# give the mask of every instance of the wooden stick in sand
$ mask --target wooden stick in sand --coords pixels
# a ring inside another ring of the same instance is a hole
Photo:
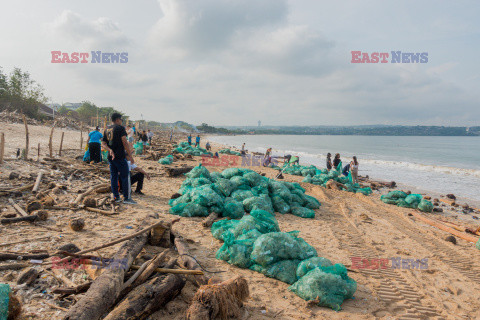
[[[3,162],[4,157],[5,143],[5,137],[4,133],[1,133],[0,138],[0,164],[4,163]]]
[[[64,137],[64,132],[62,132],[60,145],[59,150],[59,156],[63,155],[62,154],[62,150]]]
[[[24,156],[24,160],[26,160],[28,159],[29,141],[29,135],[28,126],[26,118],[24,114],[22,114],[22,118],[25,126],[26,138],[26,144]]]
[[[55,121],[53,125],[54,126],[52,126],[49,138],[49,145],[48,143],[49,149],[49,157],[52,158],[53,156],[53,143],[52,138],[53,140],[53,134],[56,123]]]

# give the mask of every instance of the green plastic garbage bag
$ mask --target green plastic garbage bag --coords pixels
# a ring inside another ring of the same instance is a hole
[[[356,282],[348,276],[346,268],[340,264],[328,267],[322,267],[313,269],[288,288],[302,298],[308,301],[318,299],[318,305],[329,307],[337,311],[341,309],[341,305],[345,299],[352,298],[356,290],[357,286]]]
[[[9,285],[1,283],[0,286],[0,319],[2,320],[6,320],[8,317],[8,309],[10,297],[10,294],[11,290]]]
[[[298,266],[296,271],[296,275],[299,280],[302,277],[310,271],[318,267],[323,267],[332,266],[333,264],[331,261],[325,258],[321,257],[313,257],[302,261]]]
[[[174,159],[172,155],[167,155],[166,157],[159,159],[158,163],[166,165],[168,165],[172,163],[173,163]]]
[[[317,256],[316,250],[302,239],[295,236],[289,233],[277,232],[273,232],[271,233],[264,234],[257,239],[254,244],[251,256],[252,260],[263,267],[267,266],[282,260],[295,259],[302,260]]]
[[[432,212],[433,210],[433,206],[432,202],[429,201],[425,199],[422,199],[419,204],[418,207],[419,210],[423,212]]]
[[[225,199],[225,201],[222,214],[223,217],[228,217],[232,219],[239,219],[243,217],[245,213],[244,208],[242,202],[239,202],[234,199],[229,197]]]
[[[238,220],[229,220],[223,219],[225,220],[220,220],[213,223],[211,228],[212,236],[217,239],[220,240],[224,241],[223,234],[227,231],[231,229],[236,226],[239,222]]]
[[[297,281],[296,272],[298,266],[301,260],[283,260],[278,262],[277,262],[266,267],[262,267],[261,265],[256,264],[251,266],[250,269],[261,273],[268,277],[274,278],[283,282],[290,284],[292,284]]]
[[[292,206],[291,211],[292,214],[299,217],[306,218],[314,218],[315,216],[315,212],[311,209],[305,207],[297,206]]]

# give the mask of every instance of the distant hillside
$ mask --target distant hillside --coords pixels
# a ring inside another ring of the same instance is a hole
[[[238,134],[241,132],[251,134],[278,134],[301,135],[364,135],[387,136],[480,136],[480,127],[456,127],[434,126],[398,126],[376,125],[364,125],[362,126],[274,126],[265,126],[235,127],[231,126],[225,128],[234,131]]]

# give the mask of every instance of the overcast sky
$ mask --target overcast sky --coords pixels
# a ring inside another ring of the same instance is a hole
[[[214,125],[255,125],[259,119],[266,125],[340,125],[377,124],[480,125],[480,9],[480,1],[426,1],[346,0],[342,1],[296,0],[108,0],[102,1],[30,0],[2,1],[0,16],[0,65],[7,74],[16,66],[31,73],[34,79],[43,85],[52,102],[80,102],[87,99],[101,106],[113,106],[135,118],[169,122],[181,120],[196,124],[204,122]],[[128,64],[51,64],[51,53],[54,49],[69,53],[96,50],[106,52],[128,52]],[[364,52],[428,52],[428,64],[351,64],[351,53],[354,49]]]

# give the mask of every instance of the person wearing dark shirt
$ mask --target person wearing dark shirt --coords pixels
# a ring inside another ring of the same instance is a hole
[[[140,136],[140,140],[142,141],[143,147],[143,154],[147,153],[146,152],[146,148],[148,140],[148,136],[145,130],[144,129]]]
[[[188,135],[187,140],[189,145],[193,144],[192,143],[192,139],[191,135]]]
[[[131,190],[129,168],[127,161],[127,159],[134,163],[131,147],[127,139],[127,134],[125,129],[122,125],[122,121],[121,114],[117,113],[113,113],[111,117],[112,125],[106,128],[103,136],[102,145],[109,153],[108,159],[110,167],[111,181],[111,188],[116,202],[120,202],[119,187],[119,176],[123,186],[129,186],[122,189],[124,198],[123,202],[127,204],[136,204],[136,202],[131,199]]]
[[[340,155],[338,152],[335,156],[333,163],[333,168],[337,170],[338,170],[338,167],[341,162]]]
[[[327,156],[326,162],[326,166],[327,170],[331,170],[332,168],[332,166],[331,153],[328,153]]]

